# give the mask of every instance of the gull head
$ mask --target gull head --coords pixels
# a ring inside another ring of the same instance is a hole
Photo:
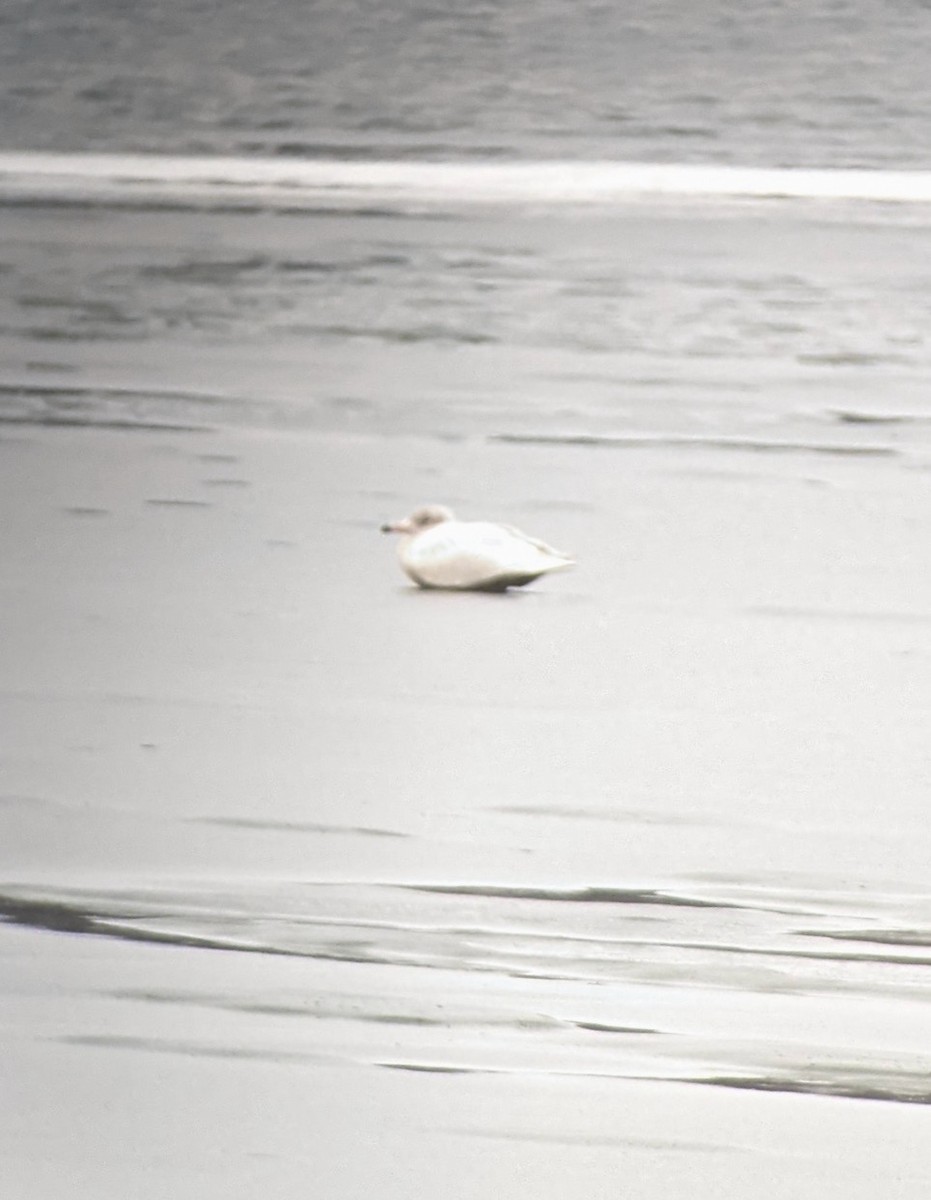
[[[451,510],[441,505],[429,505],[417,509],[406,518],[381,525],[381,533],[397,533],[412,536],[445,522],[453,520],[454,516]]]

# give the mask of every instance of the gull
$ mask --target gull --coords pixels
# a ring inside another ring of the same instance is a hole
[[[483,521],[463,521],[456,518],[450,509],[440,505],[430,505],[416,509],[409,517],[382,526],[382,532],[402,534],[398,549],[401,565],[406,574],[421,588],[504,592],[507,588],[525,586],[545,574],[571,567],[574,561],[568,556],[510,526]]]

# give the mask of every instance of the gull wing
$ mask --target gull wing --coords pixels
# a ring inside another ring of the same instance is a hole
[[[513,586],[522,586],[548,572],[572,566],[571,560],[540,541],[528,537],[518,530],[490,522],[464,522],[450,521],[414,537],[402,551],[402,564],[411,578],[421,586],[465,590],[500,590]]]

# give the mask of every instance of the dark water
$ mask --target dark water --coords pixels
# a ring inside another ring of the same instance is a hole
[[[0,145],[5,148],[245,155],[600,158],[800,166],[927,167],[931,83],[927,69],[931,40],[929,8],[916,0],[841,0],[830,3],[649,0],[639,3],[472,0],[463,2],[402,0],[383,7],[360,0],[270,0],[262,5],[230,0],[174,0],[121,4],[98,0],[7,0],[0,14]]]
[[[926,256],[929,11],[919,4],[640,4],[443,4],[227,3],[114,5],[87,0],[38,6],[10,0],[0,19],[0,327],[5,349],[0,407],[8,419],[284,423],[385,432],[580,435],[659,433],[889,444],[921,434],[930,346],[925,309],[931,266]],[[619,180],[597,160],[666,163],[673,193],[654,201],[644,172]],[[726,175],[692,176],[690,167],[726,164]],[[44,166],[35,151],[69,152]],[[867,196],[862,179],[839,170],[867,166]],[[801,168],[831,168],[824,180]]]

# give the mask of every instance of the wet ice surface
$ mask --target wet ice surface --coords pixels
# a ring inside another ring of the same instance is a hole
[[[263,987],[260,967],[253,972],[254,987],[241,994],[171,986],[115,990],[131,1033],[66,1032],[65,1041],[201,1055],[332,1059],[407,1070],[670,1079],[744,1088],[924,1103],[929,1101],[927,980],[931,945],[928,899],[902,896],[877,901],[788,887],[698,886],[689,894],[439,886],[308,884],[258,888],[237,883],[231,893],[208,888],[114,893],[8,889],[1,902],[5,920],[42,929],[198,949],[308,959],[301,988]],[[186,1010],[236,1012],[246,1017],[237,1047],[204,1035],[179,1042],[145,1029],[154,1008],[167,1005]],[[341,970],[332,964],[364,965],[370,970]]]
[[[761,207],[739,212],[463,216],[447,219],[16,209],[4,255],[0,409],[0,593],[6,626],[0,672],[0,1025],[4,1062],[0,1181],[10,1194],[99,1198],[300,1196],[431,1195],[439,1162],[448,1197],[614,1195],[619,1171],[636,1174],[646,1196],[740,1195],[871,1200],[895,1180],[897,1199],[926,1196],[931,923],[927,802],[931,629],[927,340],[921,317],[923,227],[874,213],[855,229],[835,215]],[[430,500],[529,529],[578,558],[574,573],[507,596],[428,594],[406,586],[381,523]]]
[[[929,441],[924,383],[929,361],[923,259],[913,250],[925,217],[923,207],[760,201],[734,207],[697,200],[656,206],[628,201],[615,210],[474,205],[454,196],[419,213],[145,211],[100,205],[8,207],[3,214],[7,237],[0,260],[0,328],[6,359],[0,383],[2,421],[207,428],[235,424],[392,433],[616,439],[619,445],[662,436],[693,444],[881,449]]]
[[[925,477],[908,455],[775,454],[707,447],[700,459],[664,443],[616,450],[573,444],[56,429],[5,444],[7,613],[21,633],[5,654],[1,911],[8,931],[32,929],[51,953],[61,937],[107,949],[109,986],[78,973],[64,985],[71,1013],[46,1034],[67,1047],[269,1062],[551,1078],[686,1080],[729,1088],[927,1102],[931,952],[925,805],[929,614]],[[429,595],[404,586],[378,524],[427,488],[469,511],[525,515],[580,557],[577,575],[512,597]],[[236,985],[180,980],[170,957],[183,950],[209,961],[244,956],[252,965]],[[131,982],[115,968],[132,946],[170,956]],[[293,964],[287,985],[269,969],[275,960]],[[114,1017],[103,1024],[86,1005],[92,996]]]

